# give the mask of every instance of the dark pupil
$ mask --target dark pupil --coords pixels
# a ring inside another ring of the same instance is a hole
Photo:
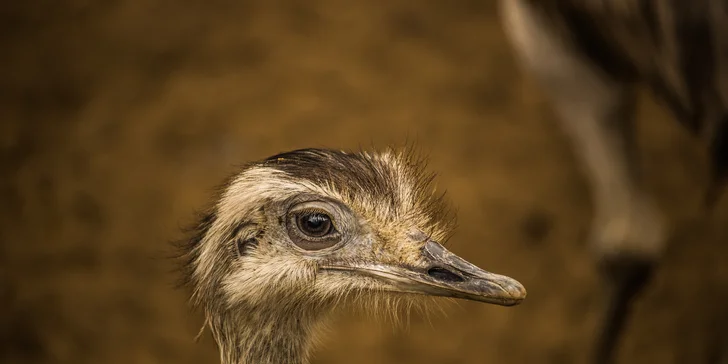
[[[307,234],[311,236],[318,237],[326,235],[330,231],[331,225],[330,219],[327,215],[319,213],[313,213],[302,215],[299,219],[299,225],[302,231]]]

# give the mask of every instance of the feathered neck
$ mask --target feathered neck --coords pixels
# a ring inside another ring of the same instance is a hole
[[[301,305],[290,304],[274,309],[267,308],[255,309],[240,307],[216,313],[208,312],[208,324],[219,347],[222,364],[304,364],[308,363],[309,352],[321,315]],[[280,302],[271,306],[282,306]]]

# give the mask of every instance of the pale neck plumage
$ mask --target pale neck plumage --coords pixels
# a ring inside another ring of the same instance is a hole
[[[219,347],[222,364],[308,364],[308,355],[317,322],[318,315],[297,305],[278,310],[267,309],[263,310],[255,310],[240,308],[223,313],[210,315],[210,327]]]

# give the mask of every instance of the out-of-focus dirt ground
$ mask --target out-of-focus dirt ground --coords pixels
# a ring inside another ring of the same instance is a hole
[[[299,147],[360,148],[416,141],[431,157],[431,167],[459,210],[460,224],[450,248],[483,268],[515,277],[528,286],[529,297],[521,306],[507,308],[464,302],[444,306],[447,315],[414,316],[408,329],[399,330],[355,316],[336,321],[333,331],[315,351],[314,363],[579,363],[586,359],[601,305],[599,281],[585,247],[592,210],[587,185],[568,144],[538,88],[519,71],[502,33],[494,1],[188,0],[68,1],[5,2],[0,8],[0,313],[0,360],[4,363],[218,363],[217,349],[208,333],[196,344],[193,340],[203,320],[186,303],[187,292],[176,288],[169,242],[181,237],[180,228],[190,223],[194,212],[205,206],[217,185],[241,163]],[[712,336],[728,333],[727,201],[708,218],[700,205],[707,175],[702,147],[645,96],[639,125],[642,156],[650,188],[673,225],[674,237],[653,283],[638,303],[619,354],[620,363],[704,363],[714,346]]]

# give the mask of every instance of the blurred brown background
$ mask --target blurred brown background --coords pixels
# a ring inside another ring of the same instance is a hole
[[[584,246],[591,216],[588,188],[568,145],[537,88],[519,72],[498,23],[494,1],[189,0],[103,1],[66,0],[5,3],[0,8],[0,348],[1,363],[217,363],[217,351],[209,334],[193,343],[202,319],[188,308],[185,291],[176,289],[169,245],[236,164],[299,147],[352,148],[398,144],[414,140],[432,157],[431,167],[459,210],[460,226],[450,248],[483,268],[515,277],[527,286],[530,296],[520,307],[506,308],[463,302],[444,306],[447,316],[413,317],[408,329],[396,330],[358,318],[342,319],[315,354],[314,363],[580,363],[585,359],[601,305],[599,282]],[[673,224],[674,238],[654,282],[637,305],[619,356],[623,363],[698,363],[711,353],[715,333],[727,333],[728,281],[727,207],[725,201],[710,218],[700,208],[706,165],[701,147],[651,102],[644,102],[639,134],[651,188]]]

